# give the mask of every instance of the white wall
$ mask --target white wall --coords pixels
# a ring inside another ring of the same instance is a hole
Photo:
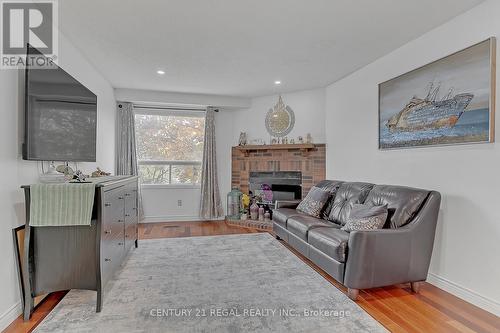
[[[12,237],[12,228],[24,224],[24,197],[19,185],[36,182],[38,177],[37,162],[31,161],[22,161],[21,156],[22,131],[23,89],[22,74],[14,70],[0,70],[0,109],[3,113],[0,125],[0,210],[3,214],[0,235],[0,331],[10,324],[21,312],[19,290]],[[79,163],[79,167],[85,171],[92,171],[97,164],[105,170],[114,170],[115,118],[115,106],[114,93],[111,86],[81,55],[64,36],[59,34],[59,65],[94,92],[98,98],[97,163]]]
[[[200,186],[194,186],[184,187],[180,186],[176,187],[150,186],[145,185],[142,189],[142,196],[145,218],[143,222],[187,221],[198,220],[198,216],[200,199]],[[180,205],[177,201],[181,201]]]
[[[499,143],[386,151],[377,150],[378,84],[437,59],[486,39],[500,34],[500,2],[491,0],[450,21],[341,80],[327,87],[326,100],[327,176],[331,179],[357,180],[378,183],[400,184],[438,190],[443,197],[429,277],[430,282],[494,313],[500,315],[500,212],[498,208],[500,181],[500,150]],[[496,126],[500,130],[500,117],[497,117]]]
[[[295,125],[293,129],[287,137],[297,140],[298,136],[306,137],[307,133],[311,133],[314,143],[325,143],[325,129],[324,125],[325,115],[325,88],[316,89],[283,94],[282,96],[284,103],[293,109],[295,116]],[[278,100],[278,95],[253,98],[249,109],[240,110],[234,111],[233,130],[233,145],[237,144],[240,132],[243,131],[247,132],[248,139],[262,139],[269,143],[270,137],[265,126],[265,118],[269,109],[274,107]]]

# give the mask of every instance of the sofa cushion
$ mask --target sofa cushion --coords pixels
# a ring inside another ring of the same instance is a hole
[[[315,248],[319,250],[330,257],[342,263],[346,261],[347,246],[349,237],[349,233],[340,229],[336,228],[325,228],[319,227],[309,231],[308,236],[308,243]]]
[[[331,198],[330,198],[325,206],[321,215],[321,218],[328,220],[328,217],[332,208],[334,199],[338,190],[340,186],[343,182],[342,181],[334,180],[324,180],[313,186],[323,190],[327,191],[331,194]]]
[[[314,217],[320,218],[324,207],[331,197],[329,192],[316,187],[312,187],[304,200],[303,199],[297,207],[297,211],[301,212]]]
[[[303,240],[307,242],[307,235],[309,230],[319,227],[335,227],[332,223],[316,218],[309,216],[291,216],[287,221],[287,230]]]
[[[285,227],[286,227],[286,223],[289,217],[294,216],[306,215],[304,214],[299,212],[295,209],[289,208],[278,208],[280,209],[273,210],[272,220],[277,223]]]
[[[385,227],[388,228],[396,228],[406,225],[416,215],[429,194],[429,191],[420,189],[401,186],[385,185],[375,185],[364,202],[375,206],[388,205],[388,218]]]
[[[347,222],[341,229],[348,232],[355,231],[370,230],[374,230],[383,228],[387,219],[388,213],[387,205],[379,206],[374,206],[363,204],[356,204],[352,206],[350,215]]]
[[[364,202],[370,191],[374,185],[370,183],[356,182],[344,182],[339,188],[336,194],[330,214],[328,219],[333,222],[342,225],[346,223],[348,218],[350,214],[351,208],[353,204],[360,204]]]

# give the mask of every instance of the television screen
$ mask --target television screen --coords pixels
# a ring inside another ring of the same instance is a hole
[[[96,95],[62,69],[56,66],[50,69],[43,69],[27,66],[26,71],[25,94],[25,138],[23,148],[23,159],[30,160],[55,161],[96,161],[96,156],[97,99]],[[28,55],[41,54],[37,49],[28,46]]]

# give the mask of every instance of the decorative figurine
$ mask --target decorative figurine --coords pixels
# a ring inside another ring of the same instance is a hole
[[[95,178],[96,177],[109,176],[110,174],[110,173],[102,171],[99,167],[95,168],[97,169],[96,171],[92,172],[91,177]]]
[[[312,137],[310,133],[307,133],[306,139],[306,143],[310,144],[311,143],[313,142]]]
[[[61,164],[63,165],[58,165],[56,169],[57,172],[64,174],[67,179],[73,179],[74,171],[73,169],[66,164]]]
[[[291,138],[293,139],[290,139],[290,144],[295,144],[295,139]]]
[[[298,137],[298,142],[299,144],[303,144],[304,142],[303,137],[301,136]]]
[[[74,175],[73,177],[73,181],[78,182],[85,182],[88,175],[83,174],[82,171],[78,170],[77,170]]]
[[[243,146],[247,145],[247,136],[246,132],[240,132],[239,141],[239,146]]]

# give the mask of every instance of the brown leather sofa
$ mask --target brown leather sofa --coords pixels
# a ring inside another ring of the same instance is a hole
[[[332,198],[326,206],[321,219],[309,216],[295,210],[296,205],[281,205],[277,202],[277,209],[273,211],[273,229],[277,238],[283,240],[348,288],[348,296],[354,300],[358,297],[359,290],[409,282],[414,292],[418,292],[420,282],[426,279],[430,262],[441,198],[438,192],[401,186],[385,185],[376,185],[368,183],[324,180],[315,186],[331,192]],[[347,221],[352,205],[358,203],[377,205],[388,205],[389,214],[384,229],[346,232],[340,229]]]

